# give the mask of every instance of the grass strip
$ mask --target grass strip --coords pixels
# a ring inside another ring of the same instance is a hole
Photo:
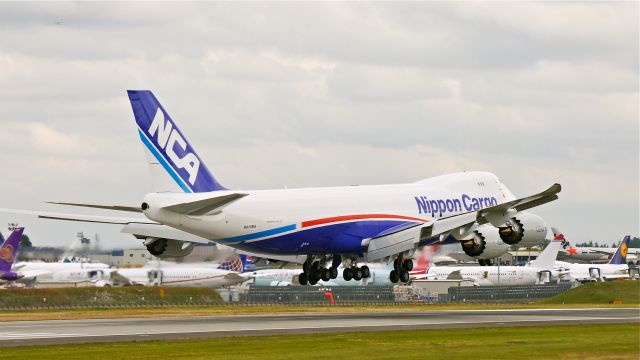
[[[241,359],[245,360],[294,359],[499,359],[596,359],[600,360],[619,359],[638,359],[640,355],[640,324],[608,324],[602,325],[515,327],[374,332],[222,338],[217,339],[129,342],[70,345],[54,345],[5,348],[1,349],[4,359],[31,359],[36,358],[59,359],[171,359],[175,358],[202,359]]]

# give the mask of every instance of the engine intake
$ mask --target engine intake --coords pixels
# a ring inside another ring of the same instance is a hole
[[[502,241],[498,234],[498,229],[490,225],[481,225],[474,231],[473,231],[468,239],[462,240],[462,248],[466,255],[482,259],[492,259],[502,255],[508,250],[508,245]]]
[[[500,227],[498,232],[500,237],[505,243],[510,245],[517,244],[526,247],[538,245],[546,238],[547,228],[545,221],[537,215],[525,212],[521,212],[507,221],[506,226]]]
[[[160,258],[174,258],[187,256],[192,252],[195,246],[195,243],[163,238],[147,238],[144,242],[144,244],[151,255]]]

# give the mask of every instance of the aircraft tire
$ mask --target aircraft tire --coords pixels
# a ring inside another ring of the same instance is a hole
[[[312,278],[310,278],[309,281],[309,285],[316,285],[319,279],[318,279],[314,277]]]
[[[402,270],[407,271],[411,271],[413,268],[413,263],[412,259],[405,259],[402,263]]]
[[[399,272],[399,279],[402,283],[406,283],[409,282],[410,279],[409,272],[405,270],[403,270]]]
[[[323,281],[327,281],[331,280],[331,274],[329,269],[325,268],[321,270],[321,278]]]
[[[478,259],[478,264],[481,266],[485,266],[486,264],[484,259]]]
[[[493,265],[493,261],[490,259],[486,259],[485,261],[485,265],[487,266],[491,266]]]
[[[353,274],[353,279],[357,281],[360,281],[362,278],[362,272],[361,268],[355,268],[352,270]]]
[[[392,270],[389,277],[391,282],[395,284],[396,283],[399,281],[399,277],[398,272],[397,270]]]
[[[394,260],[394,270],[400,270],[400,264],[401,266],[400,259],[401,258],[398,258]]]
[[[338,276],[338,269],[333,267],[329,269],[330,273],[330,278],[332,279],[336,279]]]
[[[365,279],[370,277],[370,271],[369,267],[365,265],[361,267],[362,273],[362,277],[365,278]]]
[[[307,285],[309,278],[308,280],[308,276],[306,272],[304,272],[300,274],[298,280],[300,285]]]
[[[343,271],[343,277],[345,281],[349,281],[352,280],[353,276],[352,272],[350,268],[345,268]]]
[[[311,269],[311,273],[319,273],[317,272],[321,271],[320,263],[317,261],[316,261],[312,263]]]

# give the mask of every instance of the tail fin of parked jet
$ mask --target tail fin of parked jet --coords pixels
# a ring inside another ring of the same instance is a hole
[[[612,257],[609,262],[609,264],[626,264],[627,251],[630,239],[630,236],[625,236],[623,240],[621,242],[618,248]]]
[[[224,260],[218,267],[218,269],[232,271],[240,273],[244,272],[246,265],[246,255],[239,255],[234,253],[226,258]]]
[[[5,239],[1,232],[0,233],[0,244],[4,243],[5,241]]]
[[[558,231],[558,229],[551,227],[554,234],[554,238],[547,246],[532,263],[531,266],[537,268],[548,270],[553,268],[557,257],[558,252],[561,248],[563,243],[565,240],[564,235]]]
[[[140,138],[144,145],[156,192],[207,192],[221,190],[226,190],[213,176],[166,111],[150,90],[129,90],[128,95],[137,125]]]
[[[13,264],[15,260],[19,245],[24,229],[20,227],[19,228],[15,228],[11,234],[7,239],[0,247],[0,273],[10,272]]]

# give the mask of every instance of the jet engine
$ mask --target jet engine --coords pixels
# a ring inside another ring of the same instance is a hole
[[[148,237],[144,242],[144,244],[151,255],[161,258],[173,258],[182,257],[190,254],[193,250],[196,243],[162,238]]]
[[[547,227],[545,222],[540,216],[526,212],[518,212],[515,216],[508,220],[505,226],[499,228],[499,236],[505,243],[510,245],[517,244],[524,247],[531,247],[539,244],[545,239],[547,232]]]
[[[509,245],[502,241],[496,228],[490,225],[481,225],[474,231],[473,231],[468,239],[462,240],[462,248],[466,255],[482,259],[491,259],[502,255],[508,250]]]

